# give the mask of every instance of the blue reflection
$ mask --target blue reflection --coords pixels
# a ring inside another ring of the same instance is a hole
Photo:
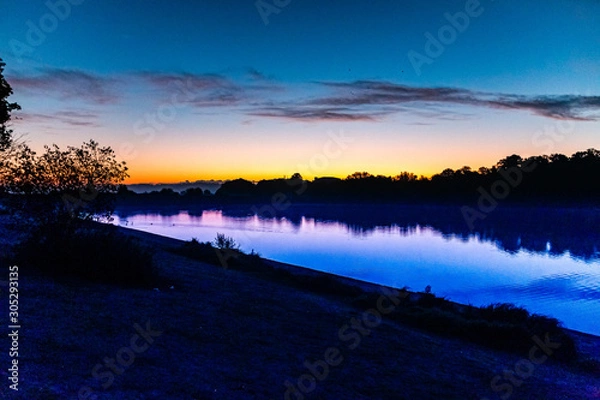
[[[186,241],[194,237],[201,241],[212,241],[218,232],[234,238],[245,251],[255,250],[264,257],[375,283],[421,290],[431,284],[434,293],[462,303],[481,305],[496,302],[509,302],[524,306],[533,312],[550,315],[564,322],[567,327],[600,335],[600,328],[596,322],[600,297],[600,265],[598,249],[598,232],[588,227],[598,222],[599,213],[588,211],[541,210],[537,211],[513,209],[499,212],[497,216],[475,231],[469,231],[460,219],[453,219],[454,208],[399,207],[373,210],[321,206],[298,209],[276,218],[263,218],[247,212],[248,208],[151,212],[119,211],[114,223]]]

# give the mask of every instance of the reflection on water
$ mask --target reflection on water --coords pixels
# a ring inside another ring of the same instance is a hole
[[[597,318],[600,298],[600,210],[550,209],[499,209],[477,223],[473,231],[469,230],[458,207],[353,206],[312,206],[292,207],[282,215],[262,217],[249,212],[250,207],[240,207],[217,210],[176,210],[155,212],[119,210],[116,224],[185,240],[195,237],[202,241],[212,241],[218,232],[233,236],[245,251],[255,250],[265,257],[367,281],[399,287],[408,286],[417,291],[431,284],[434,293],[459,302],[481,305],[496,302],[510,302],[525,306],[533,312],[551,315],[560,319],[570,328],[600,334]]]

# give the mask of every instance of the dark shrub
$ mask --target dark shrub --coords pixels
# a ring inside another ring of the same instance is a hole
[[[389,318],[401,321],[428,331],[448,336],[459,337],[489,347],[521,354],[525,354],[538,343],[533,339],[535,335],[544,343],[547,334],[551,342],[561,344],[552,355],[553,360],[564,362],[572,362],[577,359],[577,354],[575,342],[561,326],[557,319],[536,314],[530,314],[526,309],[510,304],[494,304],[484,307],[460,306],[429,293],[418,293],[417,300],[399,305]]]
[[[154,283],[156,277],[153,262],[153,256],[150,250],[142,245],[135,239],[118,232],[116,227],[78,221],[67,224],[48,224],[38,229],[23,243],[17,247],[16,256],[18,263],[54,277],[63,277],[67,276],[83,278],[95,282],[134,286],[148,286]]]
[[[431,293],[419,293],[419,297],[416,302],[417,305],[428,308],[438,307],[438,308],[446,310],[450,310],[455,307],[447,300],[443,297],[438,297]]]
[[[241,259],[251,257],[253,261],[258,257],[254,255],[248,256],[236,248],[224,248],[222,249],[214,247],[210,242],[200,242],[194,238],[190,242],[185,242],[178,248],[173,250],[174,253],[203,262],[220,266],[224,268],[232,268],[236,269],[246,263],[241,262]]]
[[[481,317],[488,321],[500,320],[504,322],[516,323],[517,324],[526,322],[529,317],[529,313],[526,309],[507,303],[496,303],[481,308]]]

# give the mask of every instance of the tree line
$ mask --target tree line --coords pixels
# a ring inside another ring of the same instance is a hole
[[[257,202],[270,203],[301,202],[353,202],[376,201],[411,203],[473,203],[482,197],[516,203],[555,204],[570,203],[598,205],[600,201],[600,151],[592,148],[571,155],[557,154],[534,156],[525,158],[515,154],[503,158],[490,167],[482,167],[476,170],[466,166],[455,170],[448,168],[430,177],[418,176],[410,172],[402,172],[394,176],[373,175],[367,172],[356,172],[344,178],[330,177],[318,177],[312,180],[306,180],[297,172],[289,178],[270,179],[253,182],[241,178],[225,182],[214,195],[200,189],[190,189],[179,194],[169,189],[145,194],[136,194],[123,187],[119,190],[120,198],[132,203],[136,201],[167,204],[188,203],[207,203],[211,204]]]

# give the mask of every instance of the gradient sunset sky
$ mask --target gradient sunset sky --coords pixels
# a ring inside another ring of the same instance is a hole
[[[300,173],[306,178],[347,175],[357,170],[392,176],[404,170],[427,176],[447,168],[490,166],[507,155],[568,154],[591,147],[600,148],[600,2],[596,0],[500,1],[413,1],[235,0],[164,1],[62,0],[38,1],[4,0],[0,12],[0,56],[7,64],[5,74],[15,93],[10,99],[23,106],[12,126],[37,151],[45,144],[78,145],[92,138],[115,149],[119,158],[128,162],[131,176],[127,183],[243,178],[256,180]]]

